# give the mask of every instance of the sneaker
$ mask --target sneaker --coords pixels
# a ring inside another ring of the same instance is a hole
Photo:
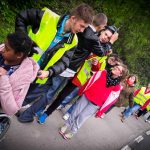
[[[57,110],[60,110],[65,107],[63,105],[59,105],[57,108]]]
[[[136,114],[134,115],[137,120],[139,119],[138,115]]]
[[[38,119],[38,123],[40,124],[44,124],[46,120],[46,118],[49,116],[45,113],[43,113]]]
[[[104,114],[103,113],[100,117],[102,120],[104,118]]]
[[[147,120],[144,121],[150,123],[150,120],[145,119]]]
[[[122,115],[121,120],[122,124],[125,120],[125,119]]]
[[[72,132],[68,132],[70,133],[67,133],[63,135],[64,139],[67,139],[65,140],[70,139],[75,135],[72,133]]]
[[[27,123],[35,121],[34,120],[34,114],[31,112],[25,111],[21,113],[20,114],[18,118],[17,118],[19,122],[23,123]]]
[[[66,131],[68,127],[65,125],[61,127],[59,132],[61,135],[65,134]]]
[[[64,120],[68,120],[68,119],[70,115],[69,113],[66,113],[63,117]]]

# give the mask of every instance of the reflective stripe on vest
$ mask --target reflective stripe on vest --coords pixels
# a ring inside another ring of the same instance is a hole
[[[33,55],[33,59],[37,62],[40,58],[42,55],[42,51],[45,52],[54,38],[57,32],[57,26],[60,16],[50,10],[46,8],[42,9],[45,11],[41,20],[40,26],[39,29],[36,34],[33,33],[31,27],[29,30],[29,35],[34,42],[38,45],[40,49],[40,53],[39,54],[35,54]],[[72,48],[77,45],[78,40],[76,35],[75,35],[71,44],[69,44],[65,43],[63,48],[59,48],[59,50],[57,50],[44,69],[45,70],[46,70],[54,64],[62,57],[64,53]],[[47,80],[47,78],[43,80],[39,79],[35,82],[42,84],[44,84]]]
[[[82,85],[91,77],[91,73],[92,63],[93,58],[96,58],[99,62],[100,63],[101,63],[100,69],[98,70],[104,70],[106,65],[106,61],[105,61],[107,57],[108,56],[98,57],[100,56],[97,56],[93,57],[89,59],[85,60],[85,61],[82,67],[79,71],[77,77],[81,84]]]
[[[146,88],[144,87],[142,87],[138,94],[134,97],[134,101],[138,104],[142,106],[143,106],[145,102],[149,99],[150,99],[150,93],[146,94],[145,93]],[[150,110],[150,106],[149,104],[146,108]]]

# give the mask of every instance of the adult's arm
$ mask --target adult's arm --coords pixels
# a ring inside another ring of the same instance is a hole
[[[28,28],[30,25],[32,29],[35,34],[40,25],[41,19],[43,15],[44,11],[43,11],[39,9],[31,8],[33,9],[28,9],[18,14],[17,14],[15,22],[15,31],[22,31],[26,33],[27,33]]]
[[[63,56],[51,67],[47,70],[50,72],[52,71],[53,72],[52,75],[55,76],[61,73],[68,67],[69,67],[69,64],[72,57],[74,53],[76,46],[71,49],[65,52]]]

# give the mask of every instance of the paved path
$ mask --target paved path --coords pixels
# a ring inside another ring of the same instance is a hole
[[[121,108],[113,108],[110,113],[106,115],[104,119],[97,119],[94,117],[90,118],[81,128],[77,134],[69,141],[64,140],[58,133],[58,128],[63,124],[62,113],[59,111],[55,111],[47,120],[46,124],[42,125],[39,124],[35,121],[32,123],[23,124],[18,122],[15,116],[12,119],[12,123],[10,128],[4,140],[0,144],[0,150],[57,150],[119,150],[127,144],[132,141],[138,136],[144,132],[150,129],[150,124],[144,122],[144,117],[142,117],[137,120],[133,117],[131,117],[123,123],[120,120],[119,114],[122,111]]]

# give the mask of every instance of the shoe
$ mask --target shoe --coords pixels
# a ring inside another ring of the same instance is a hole
[[[147,120],[144,121],[150,123],[150,120],[145,119]]]
[[[64,132],[66,132],[68,127],[65,125],[61,127],[59,131],[59,133],[62,135],[66,133]]]
[[[65,107],[63,105],[59,105],[57,108],[57,110],[60,110]]]
[[[63,135],[64,139],[67,139],[65,140],[70,139],[75,135],[72,133],[72,132],[68,132],[70,133],[67,133]]]
[[[121,122],[123,123],[125,120],[124,116],[121,117]]]
[[[34,115],[30,113],[25,111],[26,112],[21,113],[19,117],[18,116],[18,121],[22,123],[27,123],[35,121],[34,120]]]
[[[102,120],[104,118],[104,114],[103,113],[100,117]]]
[[[139,119],[138,115],[136,114],[134,115],[137,120]]]
[[[0,143],[4,138],[4,137],[8,130],[10,126],[11,122],[10,118],[5,114],[1,114],[0,112]]]
[[[45,113],[43,113],[38,119],[38,123],[40,124],[44,124],[46,120],[46,118],[49,116]]]
[[[68,120],[68,119],[70,115],[69,113],[66,113],[63,117],[64,120]]]
[[[40,117],[42,114],[43,110],[39,110],[39,111],[35,113],[36,118],[37,117]]]

